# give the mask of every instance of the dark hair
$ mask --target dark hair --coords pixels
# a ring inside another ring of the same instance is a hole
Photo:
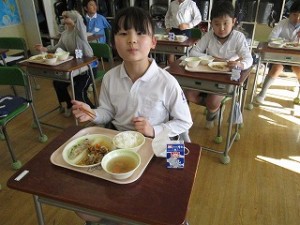
[[[87,6],[90,1],[94,1],[96,4],[97,6],[97,1],[95,0],[83,0],[82,3],[83,8],[84,7],[88,7]]]
[[[296,13],[300,12],[300,1],[296,1],[298,2],[294,2],[291,6],[290,9],[290,13]]]
[[[235,13],[234,8],[231,2],[231,1],[226,0],[224,1],[218,1],[214,2],[213,7],[212,5],[211,16],[211,20],[215,18],[226,16],[228,15],[229,17],[233,18],[235,17]]]
[[[151,18],[148,12],[141,8],[137,7],[127,7],[118,12],[113,22],[112,30],[112,34],[115,35],[122,29],[128,30],[133,28],[135,30],[146,34],[153,35],[154,30],[154,26]],[[112,41],[114,45],[114,37]]]

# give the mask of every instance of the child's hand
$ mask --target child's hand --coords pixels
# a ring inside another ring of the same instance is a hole
[[[178,28],[181,30],[184,30],[189,29],[189,24],[187,23],[184,23],[180,24]]]
[[[145,117],[134,117],[132,121],[133,121],[135,129],[139,132],[148,137],[154,137],[154,130],[152,126],[149,122]]]
[[[240,61],[228,61],[227,64],[230,69],[237,68],[243,69],[244,66],[243,65]]]
[[[78,101],[74,100],[72,100],[71,103],[73,104],[72,108],[72,112],[75,117],[75,118],[79,120],[79,122],[83,122],[90,121],[94,120],[96,117],[95,111],[92,109],[91,109],[89,105],[83,102]]]
[[[48,49],[42,46],[44,45],[41,44],[36,44],[35,46],[35,50],[36,50],[42,53],[43,52],[47,52]]]

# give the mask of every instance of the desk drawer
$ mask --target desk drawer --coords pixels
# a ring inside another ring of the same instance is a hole
[[[293,63],[299,64],[300,60],[300,55],[294,54],[282,54],[269,52],[265,52],[261,54],[261,59],[265,61],[276,61],[284,63],[288,63],[295,64]]]
[[[234,91],[234,85],[230,84],[221,84],[216,82],[200,80],[195,79],[185,78],[177,76],[175,76],[175,77],[179,83],[183,88],[189,88],[194,89],[205,92],[210,92],[222,94],[229,94],[231,95]]]
[[[44,69],[40,68],[28,67],[26,71],[30,74],[28,75],[40,77],[53,79],[58,80],[66,81],[70,81],[70,76],[71,72],[67,72],[59,71]],[[85,72],[89,69],[88,66],[83,66],[85,67],[72,71],[72,75],[73,77]]]
[[[182,46],[178,46],[162,45],[157,45],[155,49],[153,50],[151,50],[151,52],[156,53],[168,53],[181,55],[185,55],[187,52],[187,47]]]

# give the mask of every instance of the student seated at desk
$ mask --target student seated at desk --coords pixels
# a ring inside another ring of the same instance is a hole
[[[196,26],[200,23],[202,18],[201,15],[200,11],[195,2],[191,0],[176,0],[171,2],[167,12],[165,16],[165,21],[166,31],[167,33],[171,32],[176,34],[174,35],[185,35],[189,37],[191,37],[191,28],[192,28]],[[171,63],[175,61],[175,55],[171,54],[170,54],[168,58],[168,62]]]
[[[253,62],[252,56],[244,34],[233,29],[236,21],[234,17],[234,8],[231,2],[227,1],[219,1],[214,3],[211,13],[211,21],[213,29],[207,32],[190,51],[190,56],[200,56],[205,54],[210,55],[220,60],[224,61],[224,60],[228,61],[228,67],[231,68],[238,67],[243,70],[249,68]],[[186,90],[185,94],[189,101],[197,104],[207,106],[206,123],[205,128],[210,129],[214,127],[214,121],[218,121],[219,110],[223,96],[201,93],[198,91],[190,90]]]
[[[279,22],[273,29],[269,36],[269,40],[276,38],[282,38],[289,42],[299,42],[300,36],[300,1],[295,1],[290,8],[290,12],[289,17]],[[263,86],[259,94],[255,98],[256,103],[263,104],[268,88],[270,87],[283,71],[284,67],[282,64],[271,64],[271,68],[264,81]],[[292,70],[297,76],[299,84],[300,82],[300,67],[292,66]]]
[[[104,16],[101,15],[97,13],[97,9],[98,9],[96,0],[84,0],[83,3],[84,10],[86,11],[85,20],[86,20],[87,32],[92,33],[93,33],[93,36],[98,37],[97,42],[100,43],[106,43],[106,40],[105,29],[109,28],[110,30],[111,26]]]
[[[141,8],[135,7],[129,7],[120,11],[115,18],[113,29],[114,38],[113,41],[119,55],[123,60],[122,64],[117,66],[106,73],[101,84],[101,88],[99,100],[99,107],[95,109],[91,109],[87,104],[77,101],[72,101],[73,105],[73,113],[80,122],[84,122],[90,120],[97,124],[106,124],[111,121],[115,128],[120,131],[129,130],[135,130],[140,132],[146,136],[151,138],[160,133],[166,126],[170,131],[169,136],[171,137],[185,133],[189,130],[192,125],[192,120],[188,104],[184,95],[183,91],[175,78],[165,70],[159,67],[153,59],[147,58],[151,49],[155,48],[156,42],[154,35],[154,27],[150,15]],[[92,217],[79,213],[80,217],[88,221],[100,221],[100,218]]]
[[[87,40],[86,31],[86,26],[84,25],[82,16],[75,10],[70,11],[64,11],[62,15],[64,19],[62,20],[66,27],[65,31],[62,33],[60,38],[58,42],[55,46],[50,46],[44,47],[40,44],[37,44],[35,47],[37,51],[44,52],[55,52],[57,48],[61,48],[65,51],[70,52],[71,55],[75,55],[75,50],[78,49],[82,50],[83,57],[93,57],[93,51]],[[87,103],[91,108],[95,107],[88,97],[87,90],[92,81],[92,77],[89,71],[82,74],[78,75],[74,77],[74,83],[75,99]],[[59,103],[66,103],[65,111],[64,115],[68,117],[72,115],[71,108],[72,107],[71,98],[68,89],[69,83],[58,81],[53,81],[53,83]],[[92,66],[94,75],[97,73],[97,68],[98,64],[96,61]]]

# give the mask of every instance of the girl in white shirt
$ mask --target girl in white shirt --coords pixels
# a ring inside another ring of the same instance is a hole
[[[90,120],[98,124],[106,124],[111,121],[117,130],[136,130],[149,137],[153,137],[162,131],[166,126],[171,132],[170,137],[175,136],[188,131],[192,124],[191,114],[184,93],[176,79],[165,70],[159,67],[153,59],[147,58],[151,49],[155,48],[156,42],[154,35],[154,30],[151,18],[148,13],[140,8],[134,7],[129,7],[119,12],[114,21],[113,34],[115,35],[113,40],[117,51],[119,55],[123,60],[122,64],[108,71],[104,77],[102,82],[98,108],[93,110],[86,104],[77,101],[73,101],[73,114],[82,122]],[[88,110],[96,114],[96,118],[92,118],[80,109],[82,108]]]
[[[273,29],[269,36],[269,41],[273,38],[282,38],[289,42],[298,42],[300,37],[300,2],[298,1],[292,4],[290,11],[289,18],[283,20],[278,23]],[[272,64],[271,68],[264,81],[262,89],[260,92],[255,98],[256,103],[263,104],[268,88],[273,84],[276,79],[282,72],[285,67],[281,64]],[[300,67],[292,66],[292,71],[296,74],[298,78],[298,82],[300,83]]]
[[[214,3],[211,13],[211,21],[213,29],[207,32],[190,51],[190,56],[201,56],[207,54],[212,56],[217,59],[228,60],[228,67],[231,69],[235,67],[238,67],[243,70],[249,68],[254,62],[245,37],[240,31],[233,30],[236,20],[234,17],[234,8],[231,2],[225,1],[219,1]],[[224,96],[222,96],[211,94],[203,94],[198,91],[188,90],[185,92],[188,100],[194,103],[204,105],[207,107],[206,122],[206,128],[211,129],[214,125],[214,121],[218,119],[217,117],[221,102]]]

